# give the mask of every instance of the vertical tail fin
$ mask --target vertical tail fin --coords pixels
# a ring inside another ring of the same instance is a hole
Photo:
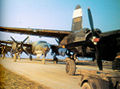
[[[78,31],[78,30],[82,29],[82,7],[81,9],[80,5],[77,5],[73,13],[72,27],[72,31]]]

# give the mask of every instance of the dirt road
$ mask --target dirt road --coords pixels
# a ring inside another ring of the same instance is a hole
[[[1,58],[0,60],[0,64],[4,65],[3,66],[11,71],[23,76],[24,76],[30,79],[31,80],[35,81],[48,87],[52,89],[81,89],[78,83],[79,83],[79,76],[70,76],[65,73],[65,65],[63,64],[58,64],[46,63],[45,65],[40,63],[40,61],[36,61],[38,62],[34,61],[30,62],[29,60],[21,60],[17,62],[13,62],[13,59],[8,59],[9,58],[2,60]]]

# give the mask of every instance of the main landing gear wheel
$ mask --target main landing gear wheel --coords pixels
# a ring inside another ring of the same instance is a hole
[[[71,59],[67,59],[66,64],[66,73],[70,75],[75,75],[76,70],[76,66],[75,61]]]
[[[83,83],[81,87],[83,88],[81,89],[109,89],[107,85],[106,87],[107,83],[103,81],[102,81],[99,79],[90,78],[89,80],[88,78],[88,81]]]
[[[91,88],[90,84],[87,82],[82,85],[82,89],[94,89],[92,88]]]

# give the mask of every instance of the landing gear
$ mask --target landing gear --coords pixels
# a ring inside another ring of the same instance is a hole
[[[6,58],[5,57],[5,53],[2,54],[2,59]]]
[[[98,67],[100,71],[101,70],[102,71],[103,70],[103,66],[102,61],[100,57],[100,52],[98,51],[100,51],[96,45],[96,47],[95,58],[96,58]]]
[[[14,57],[14,62],[18,61],[17,60],[17,54],[15,52]]]
[[[42,64],[45,64],[45,55],[43,55]]]
[[[30,61],[32,61],[32,55],[29,56]]]
[[[104,88],[103,88],[103,85],[104,83],[101,83],[101,80],[100,79],[94,79],[94,78],[87,79],[86,82],[83,82],[82,86],[81,85],[82,89],[108,89],[108,87],[107,88],[104,86]],[[103,82],[104,82],[104,81]]]
[[[66,58],[66,73],[70,75],[75,75],[76,69],[76,65],[74,60],[69,58]]]
[[[42,64],[45,64],[45,58],[42,59]]]
[[[19,53],[18,55],[18,60],[20,61],[21,60],[20,55]]]
[[[90,84],[87,82],[82,85],[82,89],[94,89],[92,88],[91,88]]]
[[[58,63],[58,59],[55,55],[53,59],[55,65],[56,64]]]
[[[5,57],[5,48],[7,47],[3,46],[2,49],[2,53],[1,51],[2,57],[3,60]]]

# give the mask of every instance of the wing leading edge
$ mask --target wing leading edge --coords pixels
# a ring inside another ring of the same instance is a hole
[[[24,34],[30,35],[43,36],[49,37],[62,38],[65,36],[70,34],[72,32],[70,31],[55,30],[51,30],[45,29],[40,29],[26,28],[20,28],[6,27],[0,27],[0,31],[5,32],[15,33]]]

